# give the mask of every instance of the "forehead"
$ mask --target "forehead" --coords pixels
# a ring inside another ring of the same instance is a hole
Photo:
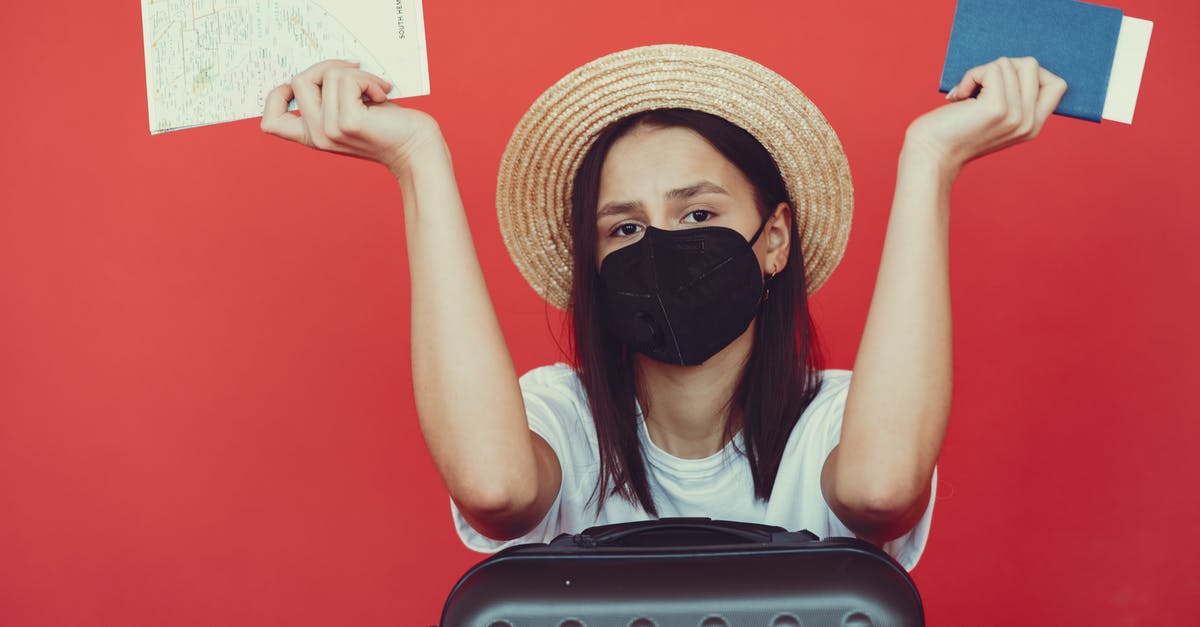
[[[642,125],[632,129],[613,144],[605,158],[600,175],[600,196],[602,200],[618,196],[642,196],[648,193],[661,193],[668,189],[691,184],[700,179],[710,180],[733,191],[733,188],[749,189],[750,185],[740,170],[697,132],[684,127],[661,127]]]

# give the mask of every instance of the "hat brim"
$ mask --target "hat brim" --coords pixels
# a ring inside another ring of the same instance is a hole
[[[501,235],[519,271],[542,298],[560,310],[569,311],[572,282],[571,194],[574,177],[588,148],[603,129],[624,117],[652,109],[685,108],[717,115],[751,133],[769,151],[779,167],[792,201],[804,261],[808,294],[822,286],[841,259],[848,239],[853,211],[853,189],[848,161],[839,139],[820,111],[795,85],[764,66],[734,54],[707,48],[679,45],[655,45],[613,53],[579,67],[554,84],[536,100],[518,124],[503,155],[498,177],[497,206]]]

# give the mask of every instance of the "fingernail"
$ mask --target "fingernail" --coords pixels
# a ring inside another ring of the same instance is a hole
[[[956,90],[956,87],[949,90],[946,95],[946,99],[949,100],[953,98]]]

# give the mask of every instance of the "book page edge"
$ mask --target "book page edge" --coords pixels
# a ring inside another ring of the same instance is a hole
[[[1101,118],[1131,125],[1140,88],[1153,27],[1153,21],[1124,16],[1122,22],[1117,44],[1113,65]]]

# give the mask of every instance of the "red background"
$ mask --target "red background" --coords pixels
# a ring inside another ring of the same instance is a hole
[[[7,625],[430,625],[457,576],[481,557],[462,548],[452,530],[446,496],[416,429],[410,377],[408,279],[399,191],[382,168],[289,145],[259,133],[256,120],[149,137],[138,4],[129,2],[4,2],[0,19],[5,65],[0,172],[0,623]],[[915,575],[933,625],[1085,624],[1098,625],[1182,624],[1196,621],[1200,581],[1196,544],[1200,427],[1196,423],[1199,204],[1195,198],[1200,4],[1174,0],[1126,0],[1122,9],[1157,22],[1134,126],[1053,118],[1038,140],[970,164],[954,189],[952,239],[957,384],[931,540]],[[439,118],[452,149],[481,259],[520,371],[555,360],[558,319],[525,285],[501,245],[492,201],[498,160],[516,120],[538,93],[569,69],[609,51],[660,41],[711,45],[750,56],[794,80],[821,107],[842,137],[853,168],[857,197],[854,231],[843,264],[814,301],[833,366],[851,368],[877,265],[903,131],[910,119],[943,102],[936,90],[955,2],[750,2],[615,0],[606,3],[426,1],[432,96],[407,101]]]

